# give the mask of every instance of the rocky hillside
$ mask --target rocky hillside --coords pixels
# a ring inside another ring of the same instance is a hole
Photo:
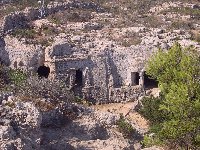
[[[148,0],[138,1],[130,1],[118,0],[117,2],[112,0],[106,1],[91,0],[83,1],[64,2],[56,3],[52,1],[48,6],[48,10],[46,10],[46,17],[41,20],[37,20],[38,15],[26,7],[33,6],[37,9],[38,3],[35,1],[14,1],[14,0],[9,3],[2,2],[4,6],[0,8],[1,22],[5,22],[2,30],[5,32],[13,28],[16,30],[12,34],[13,36],[29,38],[29,42],[36,44],[52,44],[54,37],[64,35],[72,42],[76,44],[82,44],[98,38],[100,40],[112,41],[123,47],[128,47],[138,45],[144,45],[148,46],[150,45],[161,46],[165,42],[165,48],[176,40],[188,45],[192,44],[197,45],[195,42],[199,42],[199,31],[200,29],[198,21],[199,21],[200,8],[198,0],[186,1],[188,0],[180,1],[156,0],[152,1]],[[21,20],[20,19],[20,15],[14,19],[17,21],[21,21],[21,24],[17,25],[16,22],[8,22],[11,17],[3,19],[3,17],[13,12],[22,11],[26,8],[26,9],[23,13],[26,17],[24,21],[21,15]],[[15,28],[22,28],[26,30],[18,30]],[[37,43],[37,41],[43,41],[43,43]],[[55,7],[54,11],[49,9]],[[184,40],[191,41],[193,42],[187,42]],[[64,6],[58,6],[63,4]],[[47,3],[51,1],[46,1]]]
[[[127,53],[134,55],[136,63],[144,62],[154,52],[159,48],[167,49],[176,41],[185,46],[193,46],[200,50],[200,0],[54,0],[45,0],[44,15],[39,12],[40,4],[35,0],[0,0],[0,54],[2,63],[8,62],[7,55],[13,56],[13,52],[5,53],[5,44],[9,50],[22,48],[28,56],[26,58],[29,62],[30,55],[34,67],[35,63],[35,56],[40,56],[40,54],[56,45],[66,42],[70,43],[72,47],[77,47],[85,54],[93,54],[104,49],[110,49],[120,54]],[[122,122],[135,131],[129,139],[120,132],[118,121],[120,120],[120,114],[106,111],[98,111],[91,108],[73,103],[69,105],[68,103],[59,103],[50,110],[41,111],[34,102],[26,97],[24,102],[21,98],[13,94],[5,96],[0,100],[0,149],[5,150],[13,150],[17,149],[29,150],[34,149],[49,150],[75,150],[125,150],[142,149],[141,142],[143,135],[149,130],[132,121],[127,116]],[[38,102],[48,106],[54,105],[54,101],[48,101],[48,99],[39,99]],[[68,114],[72,114],[73,118],[69,118]],[[64,115],[67,110],[67,117]],[[151,148],[154,150],[158,148]],[[66,106],[61,108],[60,106]]]
[[[4,99],[0,104],[0,113],[1,117],[0,122],[0,148],[3,150],[30,150],[34,149],[49,150],[49,149],[56,150],[85,150],[89,149],[102,150],[110,150],[114,149],[118,150],[125,149],[123,150],[135,149],[140,150],[141,146],[140,142],[143,135],[146,131],[129,120],[127,119],[121,121],[125,127],[124,129],[125,131],[129,124],[133,129],[131,133],[131,137],[127,138],[121,130],[120,131],[119,124],[120,117],[119,113],[108,112],[98,111],[94,109],[86,107],[82,105],[72,104],[70,105],[66,103],[60,102],[57,108],[56,107],[45,109],[44,108],[55,103],[44,99],[39,99],[40,103],[41,103],[40,107],[35,105],[34,101],[23,100],[18,97],[8,96],[9,97]]]

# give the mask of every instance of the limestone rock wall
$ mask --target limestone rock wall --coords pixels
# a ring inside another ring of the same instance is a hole
[[[58,38],[55,42],[51,47],[46,48],[45,53],[45,65],[50,67],[50,76],[62,79],[67,84],[71,87],[75,89],[75,93],[80,93],[80,96],[86,99],[94,101],[98,103],[105,103],[126,101],[133,100],[137,99],[143,92],[142,85],[138,85],[138,87],[131,87],[131,73],[136,72],[140,73],[144,66],[140,64],[143,63],[143,57],[140,61],[137,57],[142,57],[143,53],[138,53],[132,49],[118,47],[114,47],[108,44],[108,45],[97,50],[84,48],[74,47],[67,42],[64,38]],[[77,73],[78,69],[82,74],[82,85],[78,86],[76,82],[77,78]]]
[[[0,55],[2,61],[9,65],[11,68],[16,69],[29,70],[33,70],[35,71],[43,62],[41,61],[45,58],[44,57],[43,51],[40,46],[30,45],[29,45],[22,41],[20,41],[16,38],[10,37],[11,36],[6,36],[4,39],[2,46],[2,49]]]
[[[92,48],[75,46],[67,41],[66,37],[56,37],[55,42],[44,50],[40,46],[30,45],[26,44],[25,40],[6,36],[1,43],[1,58],[3,62],[7,64],[12,68],[16,69],[31,70],[36,72],[39,66],[44,65],[50,68],[50,78],[58,78],[62,80],[79,96],[92,101],[100,103],[106,103],[135,100],[143,94],[143,78],[141,78],[141,74],[144,70],[144,63],[152,51],[147,51],[142,47],[129,47],[127,48],[116,45],[112,43],[101,44],[97,44],[95,48]],[[138,73],[137,84],[133,83],[136,77],[134,75]]]
[[[32,103],[26,102],[20,102],[16,100],[10,98],[8,101],[3,100],[2,104],[0,108],[1,117],[0,122],[1,122],[0,129],[0,149],[2,150],[15,149],[31,149],[29,150],[35,149],[39,149],[40,145],[41,133],[40,125],[42,120],[42,118],[39,111]]]
[[[94,86],[94,92],[92,93],[91,94],[93,98],[99,101],[105,101],[103,100],[108,99],[108,94],[109,74],[109,70],[107,62],[107,58],[104,52],[100,52],[95,55],[92,55],[93,68],[90,76],[91,86]],[[91,96],[88,96],[87,98],[88,100]]]

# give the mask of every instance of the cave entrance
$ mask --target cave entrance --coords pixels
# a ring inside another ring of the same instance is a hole
[[[139,81],[140,77],[138,72],[131,72],[131,86],[139,85]]]
[[[75,84],[79,86],[82,86],[83,84],[83,73],[79,68],[77,71],[76,69],[75,80]]]
[[[16,70],[17,68],[17,61],[15,61],[13,65]]]
[[[144,87],[149,89],[152,88],[158,88],[158,81],[155,79],[154,79],[150,76],[145,73],[147,72],[144,72]]]
[[[45,66],[40,66],[37,71],[39,77],[43,77],[48,78],[50,72],[50,68]]]

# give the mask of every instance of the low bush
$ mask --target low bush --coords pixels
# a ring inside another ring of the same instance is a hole
[[[24,83],[19,86],[18,85],[15,89],[16,91],[15,93],[20,96],[32,98],[38,99],[36,98],[43,98],[53,100],[54,102],[59,101],[66,101],[64,102],[72,101],[74,98],[73,94],[70,90],[68,86],[63,82],[59,80],[52,80],[44,78],[39,78],[37,76],[33,77],[29,77]]]
[[[155,78],[159,81],[159,87],[161,91],[162,95],[160,98],[145,98],[142,102],[143,106],[139,113],[143,114],[151,123],[151,128],[150,133],[155,134],[154,138],[148,139],[150,138],[145,139],[147,144],[149,140],[156,140],[155,143],[158,141],[162,142],[167,145],[171,149],[181,149],[185,150],[192,149],[199,149],[200,145],[199,139],[200,135],[200,118],[199,120],[200,112],[200,94],[199,96],[200,88],[199,80],[200,74],[200,56],[197,50],[192,47],[182,48],[180,44],[176,43],[167,51],[160,50],[150,59],[146,68],[147,74]]]
[[[17,29],[13,31],[12,34],[14,37],[21,38],[33,39],[37,36],[37,32],[33,29]]]
[[[19,85],[23,83],[27,78],[26,72],[25,74],[24,72],[20,70],[16,70],[10,69],[9,71],[9,75],[10,83],[12,84]]]
[[[27,78],[26,72],[25,74],[23,71],[19,70],[15,70],[10,68],[3,65],[1,65],[0,68],[0,89],[3,90],[7,90],[8,87],[9,89],[11,85],[14,86],[14,85],[18,86],[24,82]]]
[[[159,109],[161,103],[163,99],[160,97],[155,98],[152,96],[148,97],[144,97],[141,102],[142,102],[143,107],[137,111],[151,122],[154,124],[156,123],[160,123],[160,122],[164,121],[166,114],[165,116],[165,112]]]
[[[192,30],[194,29],[194,27],[193,23],[179,20],[177,21],[173,21],[170,27],[169,28],[175,29],[179,29]]]
[[[70,10],[66,10],[62,12],[58,12],[52,15],[48,16],[48,19],[52,22],[56,24],[66,24],[68,22],[86,22],[90,21],[93,17],[91,14],[91,10],[87,10],[74,8]]]
[[[145,135],[142,142],[141,143],[143,147],[151,147],[157,145],[162,146],[163,144],[163,143],[156,135],[152,134],[149,134]]]
[[[136,131],[130,123],[126,121],[126,120],[122,114],[120,114],[120,118],[117,122],[116,124],[117,124],[119,130],[123,135],[125,138],[132,138],[134,134]]]

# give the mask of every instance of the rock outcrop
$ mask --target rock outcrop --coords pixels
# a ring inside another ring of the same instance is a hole
[[[4,33],[8,33],[15,29],[22,29],[27,27],[29,22],[32,21],[36,20],[48,15],[53,14],[57,12],[72,8],[89,9],[93,9],[97,11],[97,12],[101,12],[105,11],[98,5],[94,3],[90,2],[69,1],[68,1],[64,2],[58,2],[52,3],[47,6],[44,11],[44,16],[41,16],[40,13],[40,8],[27,8],[23,11],[17,11],[8,15],[4,17],[4,20],[2,25],[3,31]]]
[[[17,149],[25,149],[23,150],[39,149],[40,145],[41,134],[41,130],[40,125],[42,121],[42,118],[40,113],[38,109],[30,102],[25,102],[19,101],[13,98],[9,98],[8,101],[4,100],[0,106],[0,117],[1,115],[0,124],[0,149],[4,150]]]
[[[165,3],[151,7],[147,10],[145,15],[138,15],[137,21],[143,21],[142,23],[125,25],[121,27],[117,26],[121,19],[119,14],[115,14],[111,11],[106,11],[100,3],[77,1],[66,1],[61,3],[54,2],[49,4],[45,9],[46,16],[43,19],[39,18],[39,10],[36,8],[27,8],[23,11],[12,13],[4,17],[4,21],[3,28],[5,35],[3,40],[0,40],[0,58],[6,64],[15,69],[20,69],[36,73],[41,66],[45,66],[49,71],[48,78],[58,78],[65,81],[75,93],[79,97],[89,100],[93,103],[106,103],[134,101],[145,94],[144,90],[154,83],[155,88],[157,86],[145,73],[145,62],[160,48],[167,50],[172,46],[175,41],[179,42],[183,47],[193,46],[199,50],[200,46],[197,40],[195,41],[192,33],[194,29],[199,30],[198,24],[187,25],[186,29],[178,22],[173,23],[169,16],[163,14],[163,11],[173,11],[179,7],[183,7],[189,9],[198,9],[193,3],[173,2]],[[162,26],[153,27],[155,23],[150,21],[158,17],[162,23],[165,22]],[[16,29],[20,29],[19,35],[15,37],[8,32]],[[175,20],[174,14],[184,15],[180,13],[170,13]],[[30,38],[22,36],[33,34],[34,36]],[[121,14],[129,8],[122,8]],[[188,23],[192,18],[184,18]],[[145,24],[147,20],[152,26]],[[88,11],[85,16],[83,15],[85,11]],[[31,29],[25,27],[27,26],[31,27]]]
[[[137,146],[141,138],[138,139],[139,130],[138,133],[134,135],[132,140],[129,140],[123,137],[122,133],[120,133],[117,127],[116,123],[119,118],[119,114],[115,114],[107,112],[94,111],[93,109],[88,108],[78,105],[73,104],[69,106],[65,111],[59,112],[57,108],[45,112],[41,112],[41,111],[33,102],[29,101],[22,101],[13,96],[9,96],[7,100],[3,100],[0,106],[0,113],[1,117],[0,122],[0,149],[5,150],[23,149],[24,150],[40,149],[45,150],[49,149],[62,150],[66,149],[71,150],[83,150],[87,149],[106,150],[114,149],[118,150],[125,149],[130,149]],[[77,113],[78,118],[75,117],[74,120],[66,119],[62,113],[67,111],[73,113]]]
[[[94,104],[114,103],[131,101],[135,101],[147,94],[147,89],[157,86],[155,80],[151,80],[145,73],[145,62],[160,48],[167,50],[172,46],[175,41],[179,42],[183,47],[192,46],[200,51],[199,36],[200,31],[199,18],[199,3],[192,1],[187,3],[174,1],[170,2],[165,2],[157,0],[151,1],[130,1],[128,4],[123,1],[112,1],[106,2],[98,0],[94,2],[78,0],[66,0],[63,2],[52,2],[43,8],[44,13],[41,17],[40,8],[29,7],[21,11],[16,11],[5,15],[3,20],[0,19],[1,28],[0,26],[0,62],[12,68],[39,74],[39,68],[44,67],[48,70],[46,77],[51,79],[56,78],[64,81],[75,94],[79,98],[84,99]],[[114,149],[118,150],[125,149],[141,149],[138,138],[135,142],[125,139],[117,129],[115,122],[119,119],[119,115],[108,113],[97,112],[75,104],[68,105],[60,102],[58,107],[50,110],[42,111],[31,101],[24,102],[19,99],[12,99],[10,94],[2,94],[0,97],[0,149],[23,149],[27,150],[36,149],[56,149],[60,150],[65,149],[86,149],[109,150]],[[140,136],[147,130],[141,130],[139,126],[130,122]],[[11,5],[13,0],[0,0],[0,4],[6,7]],[[43,104],[47,104],[51,101],[44,99],[39,101]],[[67,117],[68,114],[72,114],[72,119]],[[3,6],[0,10],[5,11]],[[15,10],[20,10],[14,6]],[[136,148],[138,144],[140,148]]]
[[[140,139],[137,138],[136,135],[133,135],[134,139],[133,141],[127,139],[123,137],[122,133],[120,133],[117,129],[116,122],[119,118],[119,115],[113,114],[114,113],[104,112],[106,113],[96,111],[92,111],[89,113],[85,113],[84,115],[70,123],[66,124],[63,128],[59,129],[51,129],[47,128],[43,129],[44,134],[42,146],[41,145],[42,149],[48,149],[63,150],[67,148],[70,150],[83,150],[87,149],[102,150],[109,150],[113,149],[118,150],[127,149],[127,150],[135,148]]]

